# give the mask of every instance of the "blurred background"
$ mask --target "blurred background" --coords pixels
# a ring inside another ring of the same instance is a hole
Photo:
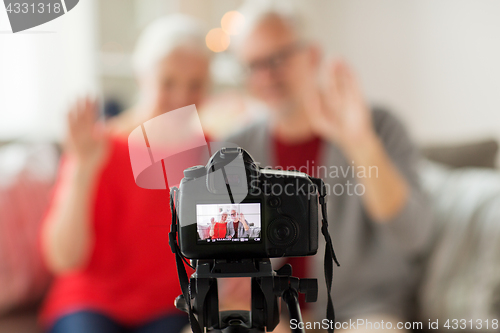
[[[370,101],[387,106],[403,120],[419,144],[458,143],[486,138],[500,139],[500,98],[498,92],[500,85],[500,2],[493,0],[465,1],[443,0],[439,1],[425,0],[404,1],[392,0],[314,0],[306,3],[312,32],[324,48],[326,57],[344,56],[357,70]],[[112,113],[131,106],[135,99],[136,85],[130,63],[130,56],[139,33],[149,22],[162,15],[179,12],[197,17],[205,23],[207,30],[221,27],[221,20],[227,12],[238,9],[242,0],[86,0],[78,3],[78,10],[70,12],[60,19],[18,34],[1,33],[0,39],[0,139],[37,138],[60,139],[64,131],[61,115],[65,113],[69,103],[75,96],[91,93],[102,95]],[[239,88],[238,76],[230,53],[222,51],[215,55],[213,92],[220,93]],[[9,31],[6,12],[0,9],[0,31]]]
[[[324,58],[343,56],[356,70],[369,101],[387,108],[401,119],[422,151],[429,159],[445,163],[422,169],[422,184],[433,200],[439,232],[426,270],[421,295],[425,318],[477,315],[481,313],[493,313],[500,318],[500,262],[498,245],[500,241],[500,182],[497,152],[500,133],[500,2],[496,0],[301,0],[308,13],[311,32],[324,49]],[[256,117],[265,116],[266,110],[247,97],[242,86],[240,66],[230,51],[233,31],[226,29],[227,20],[242,19],[235,11],[244,2],[240,0],[81,0],[75,9],[55,21],[12,35],[6,12],[0,7],[0,332],[34,332],[36,327],[34,314],[51,278],[39,262],[37,244],[37,227],[46,206],[57,169],[60,147],[65,131],[65,115],[74,98],[89,94],[100,97],[104,114],[111,116],[131,107],[137,99],[137,85],[131,63],[131,55],[140,32],[148,23],[161,16],[178,12],[199,18],[206,26],[207,46],[213,53],[212,72],[213,82],[210,100],[200,108],[204,128],[214,139],[246,124]],[[476,266],[449,266],[468,259]],[[470,253],[468,258],[459,257],[459,253]],[[449,172],[449,167],[463,167]],[[442,230],[454,230],[448,235]]]

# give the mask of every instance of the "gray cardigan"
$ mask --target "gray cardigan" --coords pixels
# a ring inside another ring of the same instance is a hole
[[[248,233],[245,229],[242,222],[238,222],[238,238],[243,237],[248,237]],[[235,231],[233,222],[228,222],[227,229],[227,235],[226,237],[230,235],[232,237],[234,237]]]
[[[393,162],[411,186],[411,194],[403,210],[391,221],[382,225],[371,220],[367,215],[362,204],[361,196],[355,195],[329,195],[327,202],[330,232],[341,267],[335,267],[332,295],[338,321],[351,319],[362,318],[371,314],[390,314],[406,318],[411,297],[415,289],[416,277],[420,268],[417,262],[425,249],[431,233],[431,214],[426,198],[420,189],[416,170],[418,159],[418,154],[401,123],[387,112],[375,109],[372,113],[373,125]],[[261,166],[276,166],[267,122],[261,121],[226,139],[231,143],[246,149]],[[317,320],[324,319],[327,300],[323,269],[324,239],[320,232],[318,253],[314,258],[314,268],[309,275],[318,279],[319,291],[318,301],[312,305]],[[320,156],[316,164],[328,167],[346,168],[353,165],[351,161],[347,161],[337,146],[324,142],[320,148]],[[357,183],[352,173],[342,174],[322,178],[332,190],[336,184]]]

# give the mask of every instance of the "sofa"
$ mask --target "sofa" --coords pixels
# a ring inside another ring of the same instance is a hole
[[[491,326],[491,320],[500,320],[500,174],[497,170],[481,168],[451,169],[442,165],[426,161],[421,168],[422,185],[429,196],[433,208],[435,228],[432,241],[425,260],[425,268],[418,293],[418,316],[424,322],[440,320],[440,328],[448,321],[458,320],[467,330],[485,332],[499,332],[500,328]],[[485,324],[487,319],[490,323],[488,328]]]

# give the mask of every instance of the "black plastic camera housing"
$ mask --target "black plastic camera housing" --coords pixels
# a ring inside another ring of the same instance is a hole
[[[319,197],[318,190],[311,177],[304,173],[260,168],[250,155],[243,148],[222,148],[211,157],[206,166],[196,166],[184,170],[184,177],[180,184],[176,205],[179,221],[179,243],[182,254],[189,259],[229,259],[307,256],[316,254],[318,246],[318,230],[319,220],[318,201]],[[249,241],[223,241],[200,240],[197,221],[197,206],[210,204],[228,205],[244,203],[260,204],[260,234]]]

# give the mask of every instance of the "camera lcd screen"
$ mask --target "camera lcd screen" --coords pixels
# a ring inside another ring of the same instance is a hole
[[[198,243],[235,242],[244,243],[261,241],[261,203],[242,203],[238,204],[196,204]]]

